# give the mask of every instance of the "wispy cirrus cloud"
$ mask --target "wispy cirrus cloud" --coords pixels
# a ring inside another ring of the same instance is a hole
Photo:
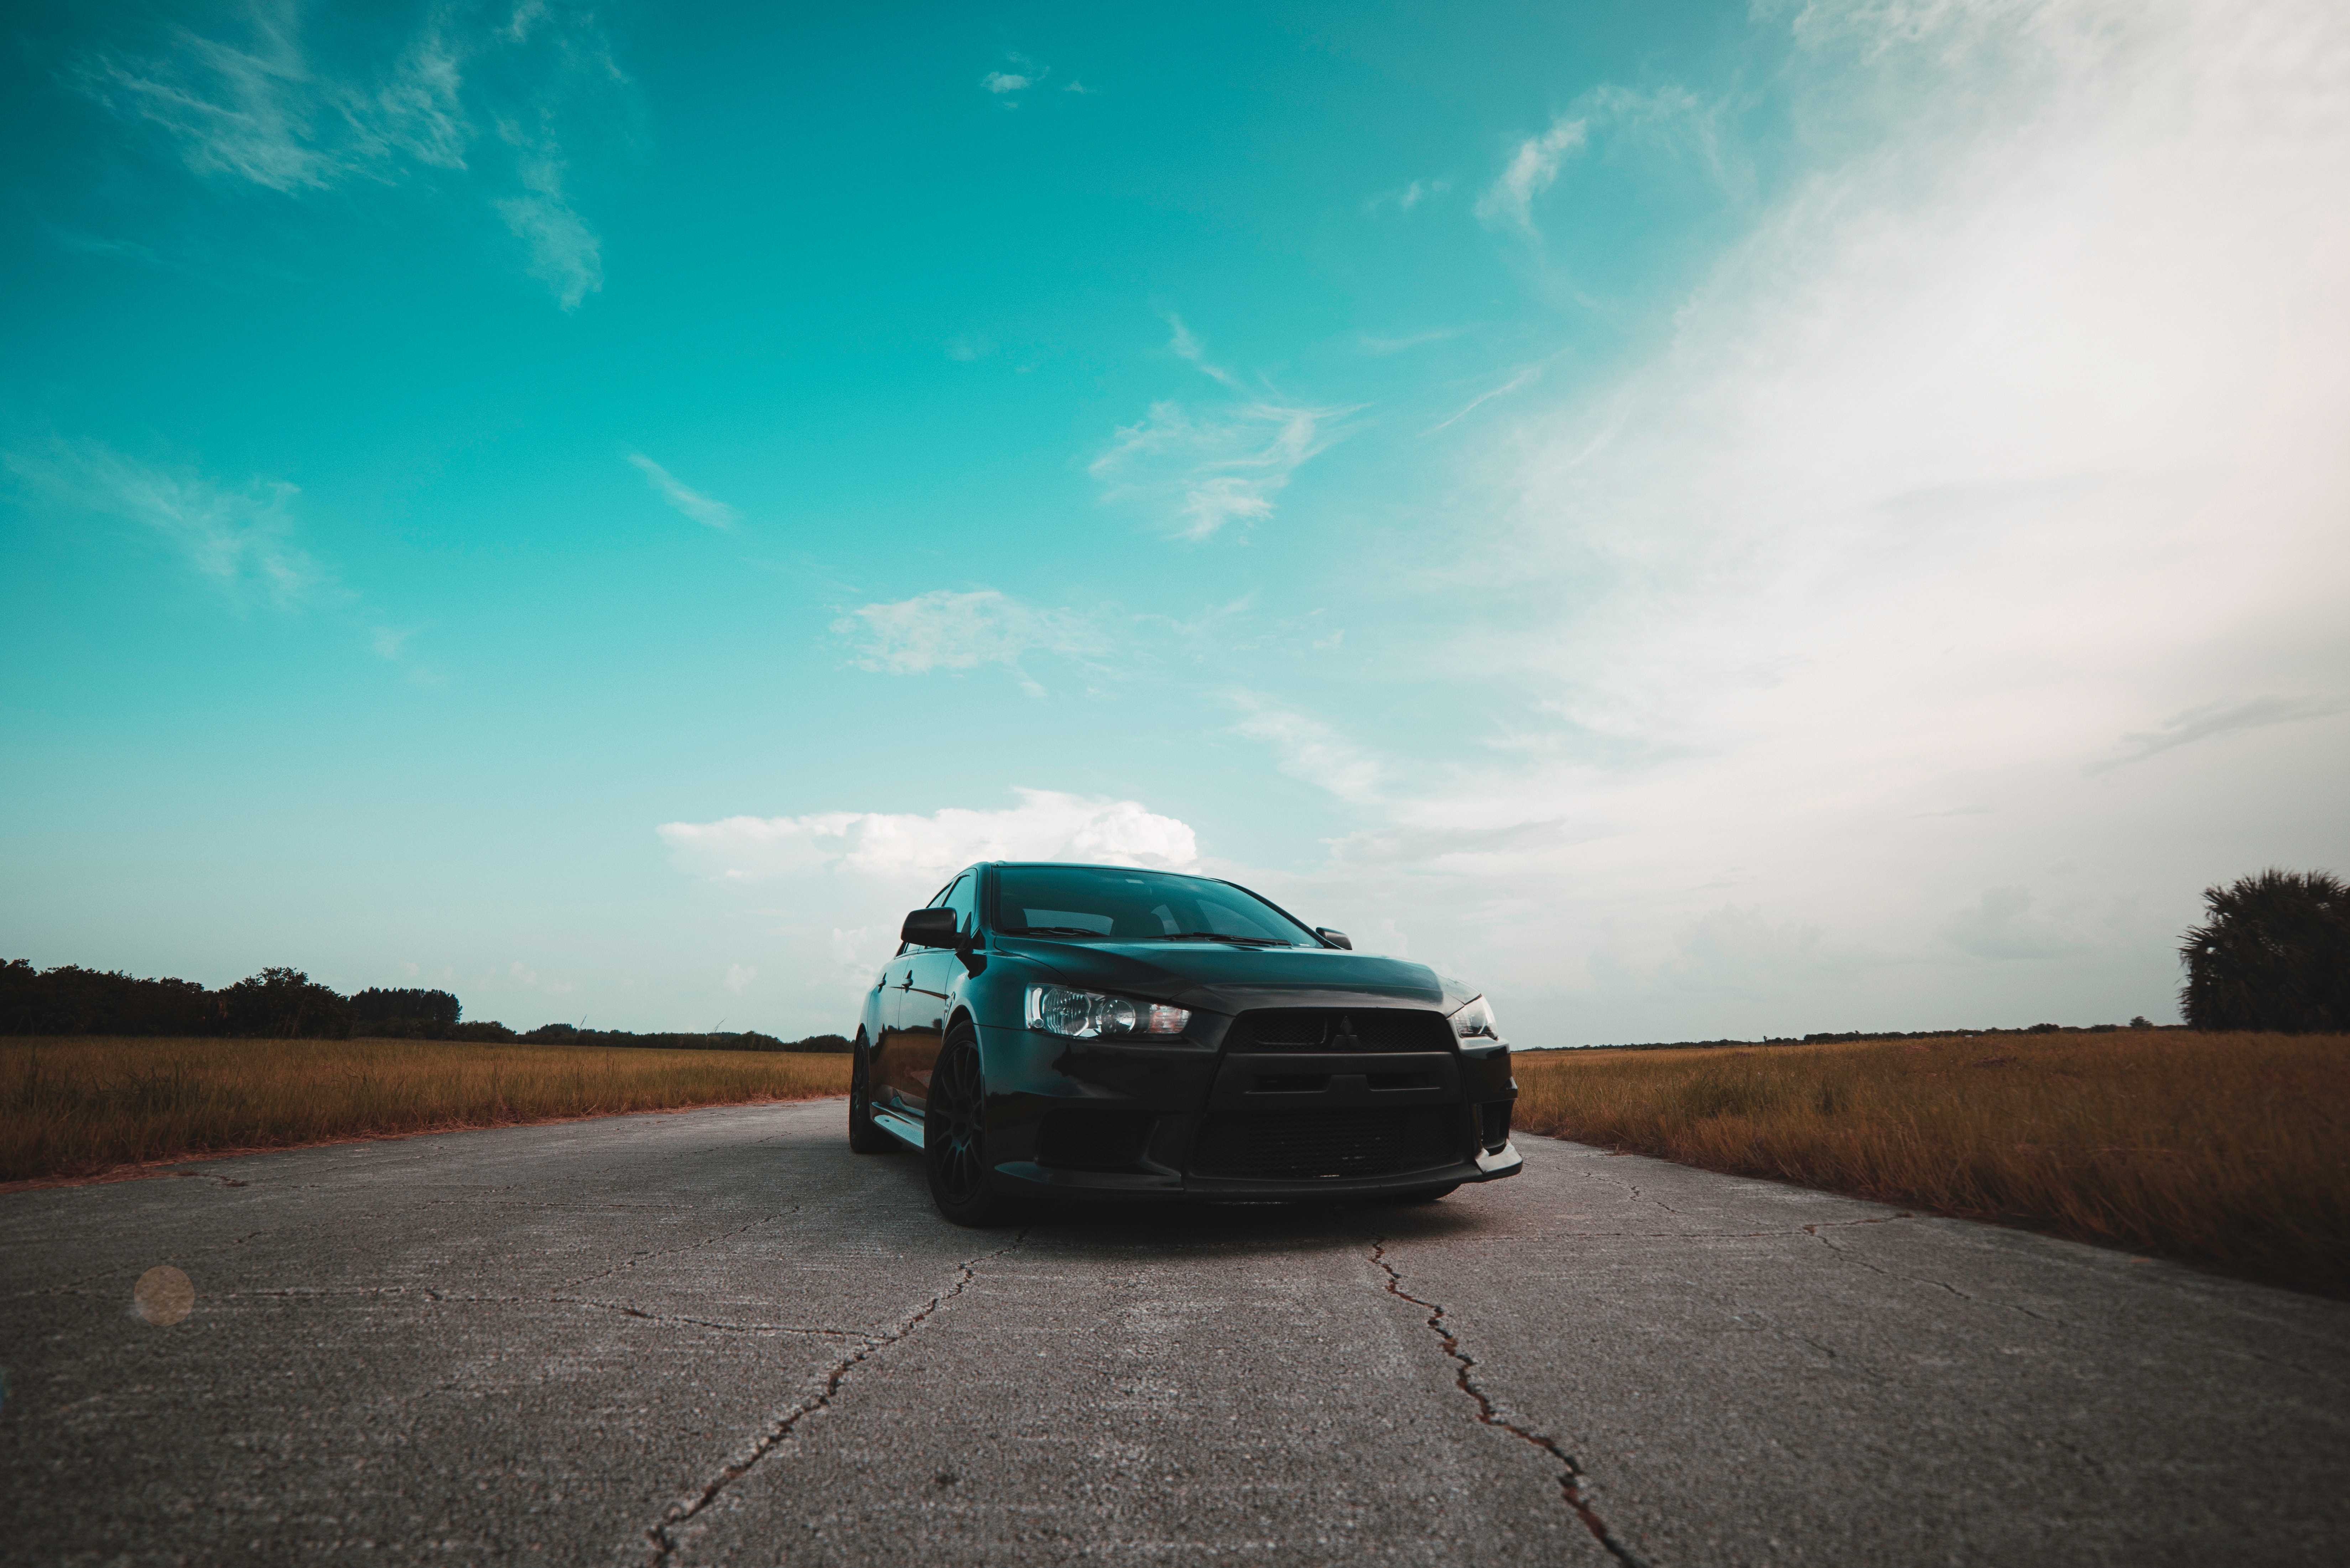
[[[600,292],[603,281],[599,238],[566,198],[563,189],[565,163],[548,154],[524,157],[517,169],[525,193],[496,200],[494,204],[513,234],[524,243],[529,254],[525,271],[549,286],[564,311],[576,310],[588,294]]]
[[[1616,148],[1638,141],[1668,148],[1678,157],[1692,159],[1715,180],[1734,189],[1744,184],[1724,157],[1717,121],[1721,107],[1675,85],[1645,91],[1607,84],[1585,94],[1539,134],[1520,140],[1501,172],[1479,197],[1474,211],[1480,221],[1539,240],[1534,213],[1535,201],[1555,183],[1565,162],[1593,149],[1596,138],[1605,135]]]
[[[1283,773],[1323,789],[1343,801],[1359,805],[1378,801],[1385,793],[1386,766],[1377,753],[1349,739],[1324,721],[1255,692],[1241,692],[1232,699],[1242,711],[1233,732],[1270,746]]]
[[[1365,213],[1375,213],[1388,207],[1409,213],[1423,202],[1442,194],[1450,190],[1451,182],[1444,179],[1422,180],[1414,179],[1401,188],[1375,194],[1364,202]]]
[[[255,478],[242,484],[225,483],[188,469],[147,464],[96,441],[58,441],[38,449],[17,449],[0,453],[0,462],[32,493],[68,509],[109,516],[137,524],[172,547],[197,576],[240,607],[260,600],[283,610],[297,608],[341,597],[329,573],[296,542],[299,530],[293,505],[300,491],[291,483]]]
[[[1540,367],[1530,367],[1517,372],[1506,381],[1478,395],[1451,415],[1424,431],[1422,434],[1434,434],[1466,418],[1485,403],[1517,391],[1537,380],[1542,374]]]
[[[893,674],[919,674],[939,670],[968,670],[990,663],[1009,666],[1034,693],[1043,690],[1019,668],[1024,656],[1035,650],[1084,659],[1107,652],[1110,642],[1093,618],[1074,611],[1034,607],[991,588],[961,592],[940,588],[896,602],[868,604],[834,621],[834,633],[854,641],[860,668]]]
[[[573,99],[628,90],[592,13],[553,9],[531,0],[501,18],[464,5],[437,9],[387,63],[326,59],[305,42],[299,8],[290,4],[249,5],[237,26],[213,37],[181,27],[160,47],[86,55],[68,70],[68,83],[125,121],[158,134],[193,174],[248,182],[295,198],[359,182],[392,185],[426,174],[476,179],[490,187],[486,199],[525,249],[525,270],[547,284],[561,308],[572,310],[602,283],[599,240],[563,192],[566,161],[556,126]],[[484,120],[499,130],[488,146],[512,148],[510,169],[483,171],[472,166]]]
[[[660,463],[639,452],[630,452],[626,460],[643,472],[655,491],[674,509],[695,521],[720,530],[731,530],[740,522],[740,514],[735,507],[686,486]]]
[[[2340,699],[2269,695],[2244,701],[2210,703],[2180,712],[2151,731],[2126,732],[2121,738],[2124,749],[2120,754],[2089,763],[2082,771],[2091,776],[2139,763],[2174,748],[2218,735],[2325,717],[2341,712],[2345,705]]]
[[[1542,134],[1521,140],[1503,172],[1479,199],[1475,210],[1480,219],[1506,223],[1530,234],[1534,232],[1532,207],[1534,198],[1555,181],[1563,160],[1584,148],[1589,140],[1588,119],[1561,116]]]
[[[1091,462],[1087,472],[1103,485],[1105,500],[1156,503],[1172,518],[1177,537],[1205,540],[1235,523],[1243,524],[1269,518],[1296,470],[1347,434],[1344,422],[1359,406],[1316,406],[1293,402],[1270,394],[1252,396],[1237,376],[1209,359],[1202,346],[1179,317],[1170,317],[1171,351],[1240,398],[1195,414],[1173,399],[1154,403],[1142,421],[1118,429],[1113,443]]]

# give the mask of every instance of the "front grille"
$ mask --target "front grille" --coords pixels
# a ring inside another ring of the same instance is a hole
[[[1245,1052],[1286,1053],[1326,1051],[1339,1053],[1452,1051],[1455,1044],[1453,1032],[1442,1015],[1424,1010],[1372,1008],[1346,1010],[1272,1009],[1245,1012],[1236,1018],[1230,1037],[1230,1049]]]
[[[1195,1167],[1201,1175],[1286,1180],[1383,1176],[1449,1164],[1461,1158],[1448,1134],[1460,1107],[1434,1106],[1391,1109],[1355,1109],[1232,1112],[1216,1115],[1204,1128]]]
[[[1128,1168],[1141,1158],[1149,1125],[1149,1116],[1138,1112],[1057,1109],[1047,1114],[1038,1133],[1037,1158],[1044,1165],[1076,1170],[1113,1170]]]

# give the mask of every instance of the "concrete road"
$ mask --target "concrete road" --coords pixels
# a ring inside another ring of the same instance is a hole
[[[216,1161],[175,1179],[0,1197],[1,1552],[10,1563],[2337,1563],[2350,1558],[2350,1306],[2210,1278],[2119,1254],[1534,1138],[1526,1175],[1412,1210],[1235,1209],[1047,1217],[1022,1231],[962,1232],[931,1215],[916,1158],[850,1156],[837,1100],[480,1132]],[[168,1327],[134,1310],[134,1282],[161,1263],[187,1274],[193,1308]]]

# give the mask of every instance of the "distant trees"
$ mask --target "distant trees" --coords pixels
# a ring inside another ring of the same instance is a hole
[[[445,1026],[457,1025],[462,1016],[462,1004],[456,996],[442,990],[390,989],[369,987],[351,996],[349,1003],[355,1025],[362,1026],[398,1021]]]
[[[563,1023],[550,1023],[519,1037],[527,1043],[610,1046],[629,1048],[729,1050],[820,1054],[847,1054],[854,1049],[849,1040],[837,1034],[819,1034],[790,1042],[759,1032],[697,1033],[641,1033],[621,1031],[588,1030]]]
[[[2186,1022],[2198,1030],[2252,1030],[2296,1033],[2350,1031],[2350,888],[2330,872],[2293,873],[2272,868],[2222,888],[2206,888],[2207,919],[2183,934],[2180,953],[2188,976],[2179,996]]]
[[[0,965],[0,1034],[210,1035],[340,1038],[349,1034],[350,1012],[342,996],[290,968],[270,968],[218,992],[179,979],[143,980],[118,971],[99,971],[68,964],[39,971],[21,959]]]
[[[224,1033],[254,1038],[348,1038],[352,1029],[352,1012],[346,999],[329,988],[309,981],[305,972],[287,967],[268,967],[224,991]]]
[[[614,1047],[847,1054],[851,1042],[837,1034],[818,1034],[790,1043],[765,1033],[638,1033],[549,1024],[522,1036],[496,1021],[462,1022],[463,1008],[456,995],[441,990],[369,988],[348,999],[291,967],[271,967],[218,991],[179,979],[141,980],[119,971],[100,971],[68,965],[39,971],[25,960],[0,961],[0,1035],[161,1035],[342,1039],[353,1036],[503,1044],[521,1041]]]

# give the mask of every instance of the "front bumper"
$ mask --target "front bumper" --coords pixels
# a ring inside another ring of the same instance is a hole
[[[1024,1030],[983,1030],[988,1085],[987,1143],[995,1180],[1007,1190],[1131,1200],[1347,1200],[1511,1177],[1523,1165],[1508,1135],[1508,1112],[1517,1095],[1505,1045],[1479,1044],[1446,1053],[1230,1053],[1197,1047],[1077,1042]],[[1321,1151],[1283,1138],[1298,1128],[1320,1128]],[[1115,1129],[1124,1141],[1068,1136],[1072,1129]],[[1349,1144],[1357,1129],[1381,1141],[1373,1153]],[[1091,1158],[1070,1158],[1073,1146]]]

